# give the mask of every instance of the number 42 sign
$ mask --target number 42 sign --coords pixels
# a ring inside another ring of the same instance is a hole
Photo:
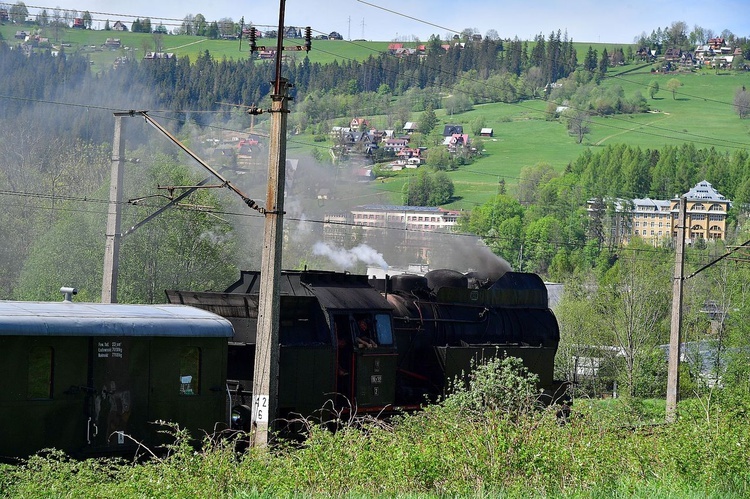
[[[268,423],[268,407],[269,395],[259,395],[253,398],[252,416],[252,420],[257,423]]]

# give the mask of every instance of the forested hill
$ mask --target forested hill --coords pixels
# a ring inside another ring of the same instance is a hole
[[[274,64],[256,58],[241,60],[216,60],[206,51],[193,62],[188,58],[145,60],[125,60],[112,69],[98,75],[91,75],[85,57],[72,54],[55,57],[48,52],[27,56],[20,50],[11,50],[8,44],[0,42],[0,70],[4,76],[0,81],[0,94],[3,98],[0,118],[17,117],[30,109],[35,102],[49,101],[86,106],[91,110],[99,107],[109,109],[166,109],[176,111],[210,111],[219,109],[222,103],[241,105],[260,104],[267,98],[274,75]],[[365,92],[376,92],[399,95],[412,88],[436,87],[446,89],[456,84],[464,73],[472,73],[479,82],[501,72],[509,78],[517,77],[531,66],[538,67],[538,77],[546,83],[571,74],[577,63],[572,41],[560,40],[560,33],[550,35],[548,42],[539,44],[529,53],[527,44],[518,40],[504,42],[490,40],[445,48],[436,36],[428,42],[424,56],[412,55],[400,58],[388,53],[374,54],[362,63],[350,60],[322,65],[305,61],[284,63],[283,73],[294,85],[293,96],[298,98],[315,92],[354,95]],[[90,123],[97,118],[90,113],[82,121],[80,109],[64,109],[61,105],[55,112],[63,117],[58,124],[79,138],[96,142],[108,140],[112,123]],[[524,95],[511,84],[510,89],[498,95],[474,96],[475,100],[515,102]],[[106,120],[110,119],[109,113],[102,113]]]

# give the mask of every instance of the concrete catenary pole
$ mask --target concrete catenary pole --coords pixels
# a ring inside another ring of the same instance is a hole
[[[115,124],[112,153],[110,191],[107,224],[101,303],[117,303],[117,290],[119,255],[119,248],[121,236],[121,210],[124,169],[124,163],[125,145],[123,135],[124,124],[123,117],[128,115],[124,113],[115,113]]]
[[[277,41],[276,64],[276,76],[272,98],[272,120],[270,134],[269,159],[269,176],[267,190],[263,247],[261,267],[256,346],[253,385],[253,394],[251,443],[255,446],[267,446],[270,426],[277,416],[278,397],[279,349],[279,322],[280,300],[279,285],[281,269],[282,253],[286,148],[287,108],[288,98],[287,94],[288,82],[281,77],[281,60],[283,48],[284,13],[284,0],[281,0]]]
[[[671,422],[676,421],[679,387],[679,372],[680,344],[682,320],[682,310],[684,274],[684,257],[685,237],[686,209],[687,199],[683,196],[680,200],[677,228],[675,266],[673,285],[673,296],[669,350],[666,407],[666,421]]]

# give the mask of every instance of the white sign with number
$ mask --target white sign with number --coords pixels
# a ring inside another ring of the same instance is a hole
[[[269,410],[269,405],[268,403],[269,399],[269,395],[260,395],[253,398],[253,409],[252,420],[257,423],[268,423],[269,418],[268,414]]]

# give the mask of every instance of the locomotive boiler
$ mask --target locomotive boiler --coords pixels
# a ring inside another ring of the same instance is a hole
[[[552,396],[560,385],[553,380],[554,360],[559,341],[559,326],[548,305],[547,292],[542,280],[535,274],[508,272],[501,276],[489,277],[437,269],[423,276],[406,274],[380,280],[346,273],[304,270],[282,272],[280,288],[280,321],[279,392],[277,422],[301,416],[325,419],[354,412],[382,415],[407,410],[414,410],[444,394],[450,382],[470,371],[474,361],[497,356],[519,356],[530,371],[538,375],[540,388]],[[235,388],[231,405],[246,413],[237,415],[240,422],[249,423],[249,393],[244,387],[252,387],[260,277],[259,272],[243,271],[239,280],[222,292],[167,291],[168,301],[205,309],[229,319],[236,333],[228,345],[228,380]]]

